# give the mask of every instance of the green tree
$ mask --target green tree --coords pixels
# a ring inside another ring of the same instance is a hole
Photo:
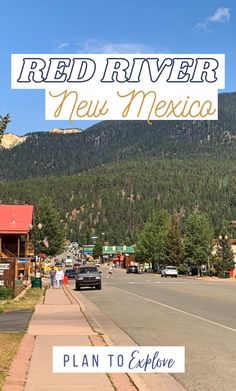
[[[169,227],[169,217],[168,213],[164,210],[157,211],[159,212],[154,211],[149,218],[140,234],[137,242],[136,251],[136,256],[137,260],[142,261],[149,261],[153,264],[157,262],[161,264],[164,262],[165,250],[165,245],[168,231]]]
[[[0,116],[0,142],[1,144],[1,140],[2,136],[4,133],[6,129],[8,124],[10,121],[10,115],[8,114],[7,113],[4,117]]]
[[[65,242],[65,233],[60,220],[60,216],[56,209],[53,206],[51,199],[48,197],[44,197],[40,199],[35,212],[33,234],[35,244],[37,252],[42,252],[48,255],[53,256],[60,254],[63,249]],[[44,243],[45,238],[48,242],[48,247],[46,247]],[[39,229],[39,224],[41,225],[41,229]]]
[[[166,240],[165,249],[165,260],[167,264],[179,266],[181,263],[183,259],[183,239],[181,234],[180,225],[180,218],[178,213],[176,210],[172,212],[170,224]]]
[[[184,239],[185,255],[187,263],[200,267],[202,264],[206,264],[212,252],[212,246],[213,232],[211,227],[207,216],[202,213],[198,212],[192,214],[187,218],[185,226],[185,237]]]
[[[102,243],[98,240],[97,239],[94,245],[93,251],[93,255],[92,253],[94,259],[95,259],[99,258],[102,254]]]
[[[217,244],[216,257],[217,257],[219,261],[218,263],[214,265],[217,270],[220,271],[228,271],[233,269],[234,267],[234,256],[233,252],[232,247],[229,242],[227,234],[226,236],[221,235],[223,236],[220,236]]]

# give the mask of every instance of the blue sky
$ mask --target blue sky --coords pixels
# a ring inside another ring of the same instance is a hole
[[[225,91],[236,91],[236,49],[235,45],[236,27],[236,0],[200,0],[196,1],[182,0],[101,0],[97,1],[67,0],[42,0],[38,2],[26,0],[4,0],[1,5],[0,26],[0,116],[10,112],[12,121],[8,127],[8,131],[20,135],[33,131],[49,130],[54,127],[68,128],[73,127],[87,128],[91,125],[92,121],[74,121],[72,126],[68,121],[45,121],[45,115],[44,110],[45,102],[43,90],[11,90],[10,83],[10,76],[11,70],[10,57],[12,53],[117,53],[224,53],[226,57],[226,86]]]

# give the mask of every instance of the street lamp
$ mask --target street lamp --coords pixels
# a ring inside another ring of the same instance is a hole
[[[103,252],[104,238],[105,233],[103,231],[102,234],[102,248],[101,261],[102,265],[104,263]]]
[[[43,227],[42,223],[39,222],[36,226],[30,225],[31,231],[34,227],[35,229],[33,231],[33,239],[35,251],[35,274],[36,276],[37,267],[38,255],[39,250],[38,246],[40,245],[41,241],[42,240],[37,239],[37,231],[40,232]],[[41,265],[39,263],[39,269]]]

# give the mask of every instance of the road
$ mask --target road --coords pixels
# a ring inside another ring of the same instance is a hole
[[[103,290],[97,291],[88,289],[74,294],[83,295],[97,306],[102,312],[108,316],[139,345],[154,345],[185,346],[186,352],[186,370],[184,374],[174,374],[175,379],[189,391],[236,391],[236,318],[235,314],[236,302],[236,282],[222,281],[211,282],[200,280],[184,278],[173,279],[169,278],[163,280],[159,275],[146,273],[137,275],[131,274],[126,274],[124,270],[115,270],[113,279],[107,279],[107,269],[103,268]]]

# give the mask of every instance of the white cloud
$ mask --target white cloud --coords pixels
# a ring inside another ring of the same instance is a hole
[[[68,42],[64,42],[62,43],[57,46],[57,50],[60,51],[67,47],[69,47],[69,43]]]
[[[226,7],[219,7],[219,8],[215,10],[214,14],[208,17],[207,20],[210,22],[225,22],[229,20],[231,15],[230,14],[230,9]]]
[[[196,24],[195,29],[199,31],[200,30],[208,30],[208,23],[206,22],[200,22]]]
[[[213,14],[208,17],[202,22],[198,22],[195,27],[196,30],[202,30],[209,31],[208,28],[211,23],[221,23],[229,21],[231,15],[230,13],[230,9],[226,7],[218,7]]]
[[[168,52],[167,48],[155,48],[148,45],[142,43],[132,42],[123,43],[107,42],[102,42],[94,39],[90,39],[84,42],[80,42],[77,44],[79,53],[98,53],[109,54],[126,53],[124,54],[134,53],[138,54],[143,53],[159,53]]]

